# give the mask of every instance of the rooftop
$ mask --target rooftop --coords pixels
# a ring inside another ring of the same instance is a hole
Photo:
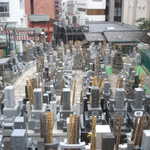
[[[147,36],[147,31],[145,30],[138,29],[138,27],[134,25],[129,25],[121,23],[113,22],[115,23],[109,22],[88,22],[89,27],[89,31],[88,33],[84,33],[85,37],[87,41],[102,41],[106,40],[106,41],[114,43],[126,43],[130,44],[135,43],[133,44],[138,43],[145,40],[149,41],[148,34]]]
[[[111,31],[115,31],[122,30],[120,31],[127,30],[138,30],[137,26],[124,24],[123,23],[119,23],[105,22],[88,22],[89,28],[89,32],[100,32]]]
[[[103,41],[104,39],[104,35],[103,37],[102,33],[84,33],[85,36],[87,41]]]

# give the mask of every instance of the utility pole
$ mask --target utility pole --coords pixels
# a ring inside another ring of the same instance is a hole
[[[8,23],[6,23],[4,28],[6,36],[6,44],[7,48],[6,53],[6,57],[8,54],[8,42],[7,31],[7,27]]]

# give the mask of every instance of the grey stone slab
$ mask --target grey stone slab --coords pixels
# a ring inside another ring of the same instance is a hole
[[[17,116],[19,113],[19,106],[18,105],[14,105],[14,107],[5,107],[4,110],[4,116],[5,116],[9,118],[11,118]]]
[[[15,101],[14,88],[13,86],[8,86],[4,89],[4,93],[5,105],[7,107],[14,107],[15,105]]]
[[[42,97],[42,89],[38,88],[36,89],[34,89],[34,108],[35,110],[39,110],[42,109],[43,98]]]

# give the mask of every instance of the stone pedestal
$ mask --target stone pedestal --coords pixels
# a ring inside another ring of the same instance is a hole
[[[34,119],[40,120],[40,117],[43,112],[46,112],[46,107],[47,107],[44,103],[42,107],[42,108],[38,110],[34,109],[32,109],[31,114],[31,118]]]
[[[125,105],[124,103],[125,97],[125,90],[122,88],[118,88],[116,89],[115,100],[115,107],[117,110],[121,110],[124,109]]]
[[[70,110],[70,96],[71,94],[70,95],[70,91],[71,93],[70,88],[64,88],[62,94],[62,102],[63,110]]]
[[[145,89],[139,88],[135,88],[134,95],[134,100],[131,106],[133,111],[143,111],[144,109],[143,101],[145,97],[144,90]]]
[[[27,139],[26,136],[26,130],[22,129],[16,129],[14,130],[13,131],[11,137],[11,150],[26,150]]]
[[[34,105],[33,105],[35,110],[39,110],[42,109],[42,101],[43,103],[42,98],[42,89],[38,88],[36,89],[34,89]]]
[[[17,117],[15,118],[14,127],[16,129],[25,129],[26,128],[26,124],[24,118],[25,117]]]
[[[102,111],[101,107],[96,107],[94,108],[90,106],[92,105],[88,105],[88,115],[89,117],[94,115],[95,116],[99,117],[97,116],[101,115]]]
[[[57,150],[59,145],[58,143],[48,144],[46,142],[45,146],[45,150]]]
[[[110,134],[111,132],[110,126],[108,125],[96,125],[96,149],[102,149],[102,138],[103,134]]]
[[[60,148],[61,150],[70,149],[78,149],[85,150],[85,143],[83,142],[79,144],[68,144],[61,142],[60,143]]]
[[[150,148],[150,130],[144,130],[143,133],[142,146],[143,150],[149,150]]]
[[[5,107],[4,110],[4,116],[8,118],[12,118],[17,116],[19,113],[19,105],[17,104],[18,105],[14,105],[14,107]]]
[[[13,86],[7,86],[4,90],[4,96],[5,102],[5,106],[9,108],[12,107],[16,106],[15,105],[15,101],[14,88]]]
[[[34,130],[38,132],[40,132],[40,118],[42,113],[46,112],[46,106],[44,103],[41,110],[36,110],[34,108],[31,112],[31,118],[29,120],[28,127],[30,130]]]
[[[91,107],[93,108],[95,108],[99,107],[100,101],[100,97],[99,88],[97,87],[93,87],[95,86],[91,87]]]

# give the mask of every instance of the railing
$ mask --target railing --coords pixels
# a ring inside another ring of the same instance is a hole
[[[9,12],[0,12],[0,17],[9,17]]]

